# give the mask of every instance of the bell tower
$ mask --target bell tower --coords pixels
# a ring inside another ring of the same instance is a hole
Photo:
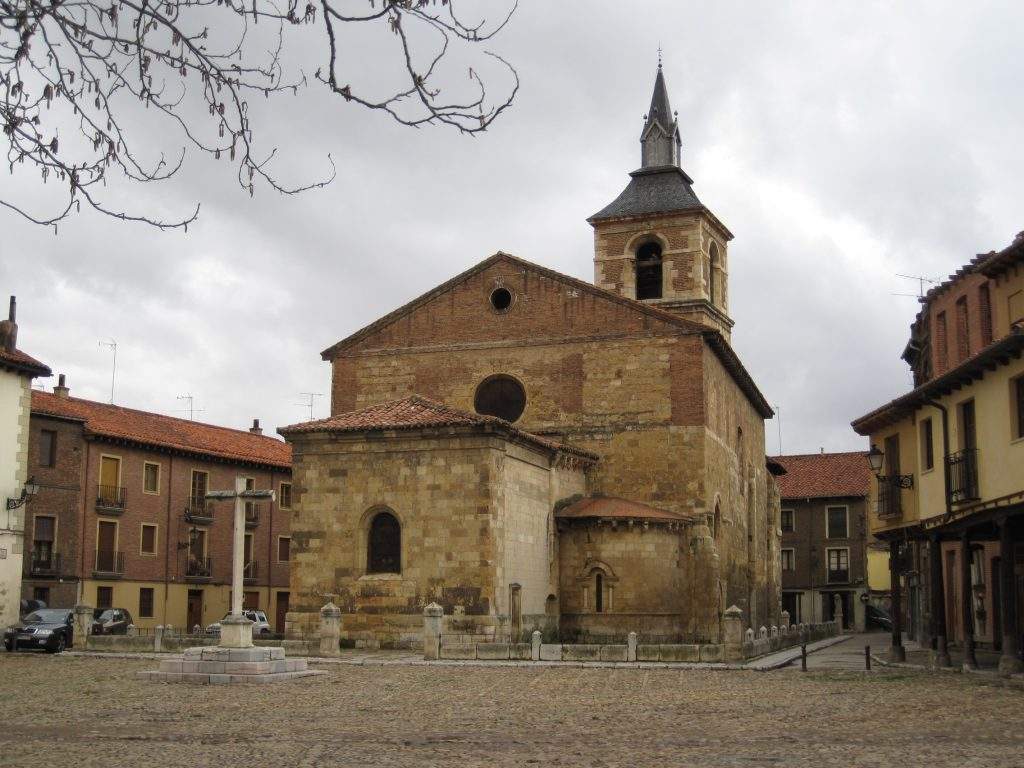
[[[624,296],[649,303],[719,331],[728,339],[733,323],[728,314],[728,244],[733,235],[697,197],[692,188],[693,181],[681,167],[681,140],[677,115],[671,109],[660,59],[652,97],[641,135],[641,167],[629,174],[632,180],[615,200],[588,219],[595,232],[595,285]]]

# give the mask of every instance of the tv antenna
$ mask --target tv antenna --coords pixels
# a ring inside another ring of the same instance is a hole
[[[97,345],[107,347],[111,349],[113,357],[112,368],[110,404],[114,404],[114,389],[116,370],[117,342],[112,338],[108,341],[99,341]]]
[[[918,282],[918,293],[916,294],[916,298],[923,298],[925,294],[925,284],[936,284],[940,281],[938,279],[917,275],[910,275],[897,273],[896,276],[905,279],[914,280]],[[891,295],[906,296],[915,296],[915,294],[895,293]]]
[[[203,412],[205,409],[194,409],[194,396],[190,393],[189,393],[175,397],[178,400],[186,400],[188,404],[187,408],[183,409],[182,412],[187,411],[189,415],[189,420],[192,422],[195,412]]]
[[[309,417],[311,422],[313,419],[313,413],[315,398],[324,396],[322,393],[303,392],[299,395],[309,399],[308,403],[295,404],[300,407],[305,407],[309,408]]]

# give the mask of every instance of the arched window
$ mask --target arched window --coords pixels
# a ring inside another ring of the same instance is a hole
[[[373,517],[369,527],[368,538],[367,573],[401,573],[401,528],[397,519],[391,512],[380,512]]]
[[[717,541],[719,540],[721,524],[721,516],[719,503],[716,502],[713,520],[713,538]]]
[[[599,571],[595,571],[595,611],[599,613],[604,612],[604,579],[603,574]]]
[[[655,242],[649,242],[640,246],[636,254],[636,296],[637,300],[662,298],[662,251],[660,245]]]
[[[475,394],[474,405],[476,412],[485,415],[491,415],[512,422],[520,418],[525,408],[526,402],[526,395],[522,384],[513,377],[505,375],[495,375],[484,380],[478,387]]]
[[[716,243],[712,242],[710,246],[709,253],[710,267],[708,279],[708,285],[709,297],[712,304],[716,304],[718,297],[717,283],[718,279],[720,257],[718,248]]]

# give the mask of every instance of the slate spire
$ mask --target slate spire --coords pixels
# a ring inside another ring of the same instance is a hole
[[[673,165],[679,167],[681,141],[676,117],[672,112],[659,54],[658,68],[650,106],[641,136],[642,152],[642,168]]]

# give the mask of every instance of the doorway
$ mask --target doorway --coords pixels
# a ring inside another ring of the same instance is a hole
[[[510,590],[511,641],[515,643],[520,642],[522,627],[521,586],[518,584],[511,584]]]
[[[187,625],[186,630],[191,631],[194,627],[198,625],[202,628],[203,610],[203,590],[195,590],[189,589],[187,597]]]
[[[822,614],[825,621],[833,621],[835,618],[835,597],[838,595],[843,614],[843,629],[848,629],[853,618],[851,614],[852,609],[851,592],[821,592],[822,604]]]
[[[289,592],[277,592],[276,597],[275,631],[280,634],[284,634],[286,623],[286,615],[289,609]]]
[[[95,570],[108,573],[115,572],[116,560],[117,526],[116,522],[100,520],[98,524],[97,535],[97,549]]]
[[[995,651],[1002,651],[1002,602],[1001,561],[1001,557],[995,557],[991,561],[990,583],[992,587],[992,646]]]

